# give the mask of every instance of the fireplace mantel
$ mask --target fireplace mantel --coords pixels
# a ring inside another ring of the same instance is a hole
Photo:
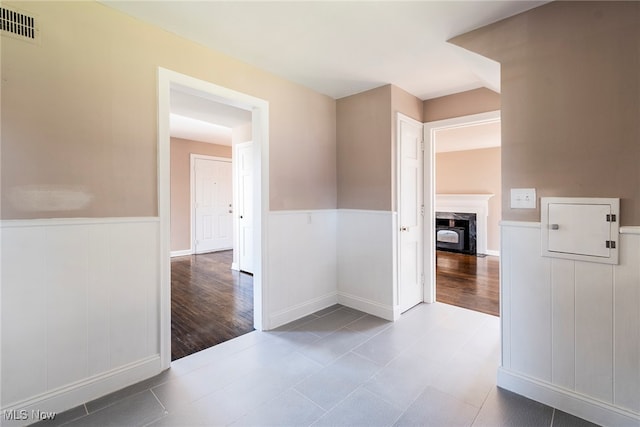
[[[451,212],[476,213],[477,229],[477,253],[482,254],[487,254],[487,229],[488,201],[495,194],[436,194],[435,199],[435,211],[440,212]]]

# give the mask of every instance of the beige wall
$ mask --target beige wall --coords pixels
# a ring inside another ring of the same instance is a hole
[[[337,100],[337,154],[338,208],[349,209],[380,210],[392,210],[391,152],[392,130],[391,114],[391,85],[381,87]]]
[[[500,246],[500,235],[499,222],[501,218],[501,147],[483,149],[437,153],[436,158],[436,193],[443,194],[495,194],[489,201],[489,210],[487,222],[488,233],[487,240],[487,249],[499,252]]]
[[[451,95],[425,100],[423,110],[423,122],[428,122],[469,115],[492,111],[501,110],[500,94],[486,88],[480,88]]]
[[[2,91],[1,109],[2,149],[1,170],[2,218],[157,216],[157,94],[157,70],[160,66],[267,100],[270,108],[270,209],[294,209],[335,208],[336,202],[335,100],[329,98],[149,25],[94,2],[22,2],[16,6],[39,16],[42,40],[39,46],[3,36],[1,53]],[[85,203],[67,203],[69,195]]]
[[[337,100],[337,131],[338,207],[346,209],[385,210],[395,210],[396,154],[396,128],[397,112],[420,121],[422,116],[422,101],[405,91],[393,85],[386,85],[381,87]]]
[[[398,87],[391,85],[391,98],[393,113],[392,121],[394,130],[395,132],[396,120],[396,113],[401,113],[419,122],[422,122],[423,112],[423,101],[413,95]]]
[[[640,225],[640,65],[640,2],[553,2],[453,39],[455,44],[501,62],[502,122],[502,167],[503,191],[505,197],[510,188],[535,187],[539,196],[600,197],[621,197],[621,225]],[[540,221],[540,210],[511,210],[507,196],[503,202],[503,218],[507,220]]]
[[[171,138],[170,150],[171,160],[170,164],[171,176],[171,251],[187,250],[191,248],[191,237],[190,160],[190,154],[199,154],[217,157],[232,158],[231,146],[206,143],[176,138]]]
[[[400,88],[392,85],[391,90],[392,118],[391,116],[392,130],[391,163],[392,167],[392,181],[394,184],[392,188],[393,192],[391,198],[392,210],[397,211],[397,152],[398,148],[397,133],[397,115],[400,113],[422,123],[423,109],[423,101]]]

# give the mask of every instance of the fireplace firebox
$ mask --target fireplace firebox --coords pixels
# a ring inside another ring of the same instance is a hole
[[[436,212],[436,249],[473,255],[476,255],[476,213],[441,212]]]

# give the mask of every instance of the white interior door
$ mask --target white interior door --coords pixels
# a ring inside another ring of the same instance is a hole
[[[254,263],[253,232],[253,156],[253,142],[246,142],[236,145],[238,179],[237,177],[238,189],[238,204],[237,208],[238,232],[238,266],[239,270],[253,274]]]
[[[233,248],[232,175],[231,161],[223,160],[214,160],[203,158],[194,158],[193,180],[194,186],[194,253],[203,253]]]
[[[424,211],[423,200],[423,160],[422,137],[422,124],[407,117],[399,115],[398,120],[399,175],[398,184],[398,220],[399,224],[398,241],[398,295],[400,310],[403,312],[423,301],[423,215]]]

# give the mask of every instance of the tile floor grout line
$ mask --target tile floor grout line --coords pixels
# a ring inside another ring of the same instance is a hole
[[[325,415],[325,414],[329,412],[330,411],[324,408],[301,392],[294,387],[293,387],[289,389],[291,390],[291,391],[296,393],[302,397],[306,400],[310,402],[315,406],[319,408],[323,412],[322,416],[318,418],[318,419]]]
[[[475,423],[479,415],[490,396],[493,390],[497,388],[497,384],[496,386],[493,386],[492,388],[486,396],[479,408],[471,424],[472,427]]]
[[[165,414],[166,416],[169,412],[165,406],[160,400],[159,398],[151,388],[149,390],[152,394],[156,400],[162,407],[165,412]]]
[[[462,395],[458,396],[434,386],[434,376],[438,371],[437,367],[419,372],[425,379],[418,381],[414,376],[400,375],[397,379],[394,375],[383,374],[383,370],[394,365],[387,373],[400,372],[410,364],[402,362],[411,361],[411,366],[419,367],[423,360],[429,361],[425,354],[413,353],[416,349],[411,332],[416,331],[421,332],[420,328],[443,318],[442,314],[436,309],[437,316],[430,316],[433,311],[415,315],[405,326],[390,325],[370,336],[366,333],[349,329],[348,325],[354,323],[357,319],[340,326],[335,329],[331,328],[326,337],[341,331],[345,332],[344,352],[342,344],[338,345],[330,353],[331,357],[328,363],[319,362],[302,352],[306,345],[276,338],[270,339],[275,336],[266,336],[258,342],[253,342],[253,338],[241,344],[241,348],[234,346],[215,357],[209,353],[195,360],[194,364],[204,363],[194,370],[190,370],[186,375],[197,376],[199,370],[210,369],[214,372],[219,360],[231,363],[239,353],[246,352],[247,358],[243,357],[238,362],[249,361],[252,368],[248,371],[236,371],[241,365],[235,364],[223,365],[233,369],[233,373],[229,372],[227,384],[220,388],[208,381],[206,387],[215,387],[214,391],[209,391],[192,402],[200,401],[218,392],[223,396],[233,397],[232,392],[226,390],[236,384],[243,386],[234,388],[234,392],[248,392],[256,384],[280,377],[277,383],[255,395],[251,401],[256,403],[242,408],[243,415],[234,414],[232,423],[243,424],[239,421],[251,413],[250,418],[261,417],[268,412],[275,399],[279,399],[278,404],[287,406],[286,396],[302,397],[301,403],[310,402],[309,409],[318,408],[318,419],[307,424],[319,425],[323,423],[319,420],[336,420],[336,416],[345,413],[358,417],[359,403],[366,402],[373,407],[377,406],[389,419],[394,418],[390,423],[397,423],[406,416],[413,419],[416,410],[422,407],[421,395],[429,396],[428,390],[433,390],[468,406],[465,410],[465,422],[470,422],[472,426],[492,418],[495,400],[494,395],[500,402],[501,390],[487,375],[492,364],[483,363],[473,370],[473,377],[482,374],[482,387],[479,394],[474,392],[473,404]],[[164,415],[158,415],[156,406],[144,396],[138,398],[135,402],[143,398],[155,408],[153,411],[139,413],[150,418],[159,417],[150,422],[139,419],[146,427],[159,422],[168,415],[182,411],[181,407],[176,411],[169,412],[154,388],[169,383],[180,385],[188,380],[184,380],[182,375],[174,377],[172,375],[159,377],[160,382],[152,377],[149,382],[139,384],[131,390],[138,391],[120,398],[109,405],[89,413],[88,401],[83,404],[84,414],[74,420],[67,421],[64,425],[75,422],[81,425],[93,421],[93,414],[100,412],[112,406],[129,400],[149,390],[164,411]],[[349,378],[346,386],[334,389],[329,385],[315,389],[307,387],[308,394],[305,394],[305,388],[296,388],[316,374],[321,380],[325,373],[335,368],[334,372],[345,374],[344,379]],[[355,351],[366,343],[382,345],[369,346],[369,355],[382,356],[383,361],[391,355],[391,360],[381,363],[365,355],[360,354]],[[319,404],[312,398],[318,390],[326,392],[334,392],[331,399],[327,399],[327,405]],[[385,394],[384,387],[393,387],[398,380],[402,390],[411,391],[419,389],[417,393]],[[450,408],[434,406],[431,410],[449,417],[456,415],[455,408],[460,408],[457,404]],[[351,315],[344,317],[342,313],[318,326],[330,326],[338,319],[347,320]],[[540,425],[554,426],[557,409],[551,407],[550,425],[540,423]],[[446,357],[456,354],[460,355],[463,351],[458,350],[442,352]],[[468,316],[462,316],[456,323],[459,327],[469,320]],[[469,343],[466,335],[457,336],[455,343],[459,340]],[[309,332],[301,325],[296,334]],[[373,338],[377,337],[385,331],[389,332],[371,343]],[[429,414],[424,413],[421,418],[427,421]],[[381,326],[378,322],[364,322],[374,324],[376,328]],[[256,374],[261,371],[268,372],[266,376]],[[518,401],[515,401],[515,409],[520,411]],[[476,346],[484,355],[484,347]],[[355,345],[353,340],[349,341],[350,337],[358,339]],[[337,402],[332,404],[329,400],[338,398]],[[342,363],[337,363],[345,357],[349,358]],[[119,407],[108,414],[119,412]],[[104,413],[95,420],[105,418]],[[390,351],[380,352],[376,350],[387,349]],[[508,398],[505,404],[512,405]],[[483,387],[486,381],[488,391]],[[379,378],[378,383],[374,382],[374,378]],[[288,409],[284,414],[293,413]],[[548,414],[546,410],[545,418],[546,423]],[[183,365],[188,368],[192,363]],[[286,350],[286,357],[281,354]],[[341,354],[335,356],[334,351]],[[289,358],[295,354],[294,360]],[[120,407],[128,407],[126,403]],[[305,338],[312,338],[312,334]],[[352,376],[345,376],[352,372]],[[140,386],[147,388],[140,390]],[[295,366],[290,364],[295,361]]]

